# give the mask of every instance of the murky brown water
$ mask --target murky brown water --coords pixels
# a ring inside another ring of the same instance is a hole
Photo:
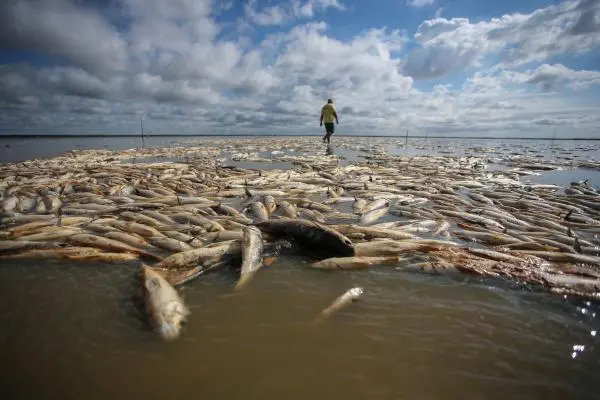
[[[182,339],[172,343],[161,342],[148,328],[133,296],[137,291],[136,265],[111,266],[94,264],[40,263],[3,264],[0,270],[0,362],[2,399],[187,399],[191,398],[222,399],[578,399],[598,398],[600,386],[597,376],[600,365],[597,338],[590,333],[598,327],[595,305],[575,302],[499,282],[401,272],[388,268],[359,272],[327,272],[307,269],[302,258],[289,257],[261,270],[246,292],[231,295],[237,273],[225,270],[208,274],[185,285],[185,300],[193,312]],[[351,305],[321,326],[310,325],[313,318],[336,297],[356,284],[366,288],[364,300]],[[585,345],[585,350],[572,358],[573,345]]]

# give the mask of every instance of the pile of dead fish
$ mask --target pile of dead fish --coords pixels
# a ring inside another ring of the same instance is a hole
[[[150,317],[163,339],[177,338],[189,311],[174,288],[208,271],[229,266],[241,270],[235,290],[242,290],[263,265],[266,256],[276,256],[288,248],[309,249],[305,255],[313,258],[312,269],[345,270],[382,267],[429,273],[465,273],[511,279],[553,292],[593,298],[600,298],[599,244],[600,222],[600,193],[587,182],[574,182],[568,187],[522,183],[520,177],[545,168],[543,163],[522,160],[503,171],[487,172],[484,158],[445,155],[406,157],[387,154],[384,148],[371,148],[365,162],[340,165],[339,157],[322,155],[281,155],[294,166],[288,170],[267,169],[255,170],[221,166],[216,148],[204,146],[205,152],[177,146],[176,150],[187,157],[185,162],[124,163],[119,161],[131,158],[133,151],[93,151],[71,152],[59,157],[3,165],[0,169],[0,259],[61,259],[115,263],[142,260],[142,280]],[[323,317],[362,294],[362,288],[353,288],[322,313]],[[171,154],[173,148],[159,148],[142,153],[147,156]]]

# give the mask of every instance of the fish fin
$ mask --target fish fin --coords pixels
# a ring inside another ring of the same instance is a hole
[[[369,175],[369,182],[373,182],[373,178],[372,175]]]
[[[258,176],[261,177],[262,177],[262,172],[259,168],[258,172]]]
[[[567,227],[567,235],[570,237],[574,237],[573,233],[570,227]]]
[[[587,185],[587,183],[589,180],[589,178],[588,178],[584,180],[583,183],[585,185]]]

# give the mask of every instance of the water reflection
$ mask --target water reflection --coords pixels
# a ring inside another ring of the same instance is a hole
[[[329,143],[326,148],[326,154],[327,156],[331,156],[334,155],[333,149],[331,145]]]

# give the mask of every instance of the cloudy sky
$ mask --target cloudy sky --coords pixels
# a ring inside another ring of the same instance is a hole
[[[407,128],[413,134],[460,136],[551,136],[556,128],[557,137],[600,137],[600,0],[279,0],[1,0],[0,5],[0,133],[139,133],[141,113],[148,132],[170,134],[321,134],[318,122],[320,108],[329,96],[333,98],[341,118],[337,131],[342,134],[403,135]]]

